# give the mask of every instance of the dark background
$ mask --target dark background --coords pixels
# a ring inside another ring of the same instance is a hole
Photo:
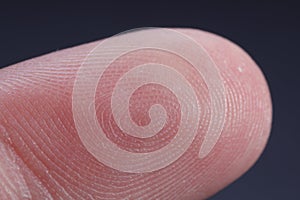
[[[213,32],[226,37],[243,47],[254,59],[259,65],[266,76],[272,93],[274,113],[272,133],[266,149],[260,159],[251,170],[224,190],[211,198],[212,200],[227,199],[249,200],[256,199],[272,200],[283,199],[300,199],[299,189],[300,191],[299,128],[298,130],[300,111],[299,107],[300,97],[299,91],[300,81],[299,75],[300,69],[299,61],[300,43],[300,15],[298,10],[299,6],[294,3],[281,3],[273,1],[255,1],[251,3],[228,1],[215,2],[206,0],[192,5],[185,1],[180,4],[173,3],[163,3],[149,2],[143,5],[114,3],[108,6],[104,3],[92,4],[86,1],[78,4],[74,2],[64,3],[40,4],[34,3],[13,4],[9,5],[1,2],[0,9],[0,68],[30,58],[60,49],[100,39],[129,29],[141,27],[190,27],[202,29]]]

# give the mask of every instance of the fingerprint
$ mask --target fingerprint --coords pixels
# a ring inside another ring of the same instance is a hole
[[[199,155],[196,159],[202,159],[210,153],[221,135],[224,123],[226,107],[223,81],[215,64],[203,47],[189,37],[174,30],[159,28],[148,28],[111,37],[101,42],[86,58],[78,70],[73,89],[72,102],[73,116],[76,128],[83,145],[98,161],[109,167],[123,172],[136,173],[143,173],[155,171],[169,166],[185,154],[201,130],[203,123],[209,124],[202,143],[199,147]],[[209,121],[205,123],[204,115]]]

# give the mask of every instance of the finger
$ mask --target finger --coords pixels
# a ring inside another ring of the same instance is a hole
[[[271,116],[271,103],[267,84],[261,72],[253,60],[242,49],[225,39],[207,32],[189,29],[148,29],[125,34],[106,40],[79,46],[32,59],[6,68],[0,71],[0,135],[2,152],[1,169],[7,176],[2,176],[2,197],[42,199],[176,199],[204,199],[215,193],[236,179],[251,167],[263,150],[270,132]]]

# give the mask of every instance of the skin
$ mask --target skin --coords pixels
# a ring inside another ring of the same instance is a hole
[[[161,169],[148,172],[133,173],[115,169],[100,162],[86,147],[79,136],[73,116],[72,95],[76,74],[87,56],[101,41],[91,43],[52,53],[16,64],[0,70],[0,199],[185,199],[205,199],[219,191],[239,177],[252,166],[264,149],[270,132],[272,112],[269,90],[263,75],[256,64],[245,51],[231,42],[219,36],[198,30],[190,29],[176,29],[181,33],[191,38],[204,49],[217,68],[224,84],[226,115],[221,135],[211,151],[203,158],[198,158],[199,151],[209,125],[210,117],[209,113],[200,117],[202,125],[189,148],[176,161]],[[148,141],[116,132],[116,134],[108,133],[107,137],[121,148],[133,152],[149,152],[154,151],[166,145],[176,134],[176,124],[180,118],[180,114],[166,103],[168,99],[179,107],[175,96],[168,90],[157,85],[147,86],[135,91],[130,100],[130,110],[132,120],[141,127],[150,123],[149,115],[145,114],[154,103],[160,104],[166,108],[167,112],[172,120],[168,134],[162,133],[155,138],[150,138]],[[105,102],[101,96],[105,82],[100,82],[97,87],[95,102],[96,114],[99,122],[102,114],[106,112]],[[193,75],[192,71],[186,71],[189,81],[197,80],[199,85],[204,85],[199,94],[203,99],[207,98],[209,92],[204,80]],[[154,54],[143,50],[133,57],[129,57],[125,64],[131,64]],[[205,109],[205,100],[199,103]],[[126,158],[122,158],[121,164],[126,163]],[[167,63],[170,59],[162,58]],[[103,118],[109,122],[113,119]],[[123,104],[121,98],[119,104]]]

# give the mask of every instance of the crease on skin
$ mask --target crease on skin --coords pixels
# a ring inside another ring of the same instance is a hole
[[[9,148],[8,149],[4,143],[0,142],[0,179],[1,190],[5,190],[0,195],[5,195],[11,199],[29,199],[32,197],[30,191],[26,182],[22,174],[19,166],[16,161],[16,155]],[[3,129],[1,125],[0,129]]]
[[[35,143],[34,141],[35,141],[33,137],[29,134],[28,133],[28,137],[32,140],[35,145],[39,150],[41,154],[42,154],[50,160],[48,156],[43,152],[43,148],[41,146],[45,145],[47,143],[39,144]],[[65,189],[56,179],[52,178],[53,181],[58,185],[59,185],[64,196],[64,198],[68,197],[69,199],[71,196],[71,194],[65,190]],[[46,198],[52,199],[51,195],[48,192],[42,185],[42,182],[41,184],[39,180],[37,184],[43,188],[39,188],[42,189],[44,193],[45,192],[47,193],[44,198],[48,197]],[[36,121],[37,124],[34,124],[38,127],[39,127],[38,129],[42,130],[42,128],[38,122]],[[28,123],[27,125],[31,127],[29,128],[35,129],[31,126],[33,125],[25,120],[24,122]],[[40,164],[44,165],[43,161],[41,160],[39,160]],[[32,176],[36,176],[36,173],[32,171]],[[34,108],[34,105],[32,104],[29,105],[31,106],[29,107]],[[21,122],[17,120],[17,123],[20,124],[21,124]],[[30,112],[31,111],[27,109],[23,109],[26,110],[28,112]],[[58,164],[55,162],[51,162],[56,165]],[[48,170],[46,167],[45,169],[48,174]],[[33,152],[35,151],[32,151],[33,155],[34,154]],[[50,174],[47,175],[51,176]],[[26,132],[25,129],[24,132]],[[25,140],[24,143],[26,143]],[[55,173],[55,171],[52,172]],[[63,176],[62,179],[64,179]],[[36,154],[35,156],[37,156]],[[58,165],[57,167],[59,167]]]
[[[10,198],[1,198],[4,199],[30,199],[38,197],[49,200],[53,199],[49,192],[40,181],[36,176],[33,171],[29,168],[7,144],[0,141],[0,183],[1,187],[0,187],[1,195],[5,195]],[[5,127],[0,124],[0,133],[4,135],[7,140],[8,144],[12,143],[11,142],[10,138],[7,134]],[[2,188],[5,191],[1,191]]]

